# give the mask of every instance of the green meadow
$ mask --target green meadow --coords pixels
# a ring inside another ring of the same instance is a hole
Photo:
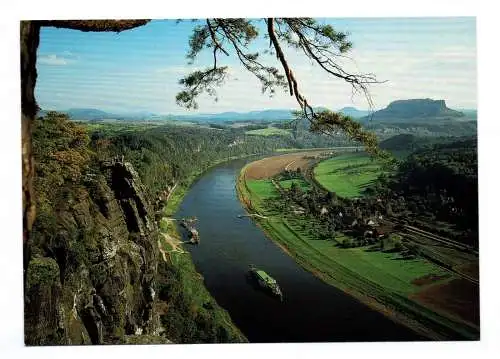
[[[314,169],[314,175],[317,182],[326,189],[337,194],[338,196],[349,198],[360,196],[363,190],[373,182],[382,172],[380,164],[373,160],[367,154],[354,153],[356,154],[346,154],[334,157],[319,163]]]
[[[310,189],[311,187],[311,185],[305,181],[303,180],[295,179],[291,179],[289,180],[284,180],[279,182],[280,186],[285,189],[290,189],[293,183],[294,183],[299,186],[302,190],[306,191]]]
[[[245,133],[248,135],[265,136],[263,137],[272,136],[289,136],[292,134],[287,130],[274,127],[266,127],[268,128],[246,131]]]

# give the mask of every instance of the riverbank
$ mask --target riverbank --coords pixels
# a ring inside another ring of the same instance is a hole
[[[311,240],[306,233],[308,223],[299,217],[271,211],[264,200],[273,194],[274,186],[270,181],[247,181],[246,172],[252,164],[248,164],[241,170],[237,183],[237,190],[240,201],[249,213],[267,217],[268,219],[252,218],[264,231],[268,237],[276,243],[299,264],[327,283],[342,290],[368,306],[398,323],[405,325],[421,335],[434,340],[459,339],[478,339],[478,333],[475,329],[446,317],[420,305],[409,299],[413,287],[390,274],[382,267],[387,266],[391,270],[400,270],[407,278],[415,272],[420,272],[422,268],[421,263],[404,263],[400,261],[387,261],[386,255],[380,252],[372,253],[355,248],[347,250],[333,247],[330,241]],[[402,265],[402,270],[396,267]]]

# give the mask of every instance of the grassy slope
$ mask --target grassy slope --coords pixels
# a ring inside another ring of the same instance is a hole
[[[380,166],[369,158],[366,154],[345,154],[320,162],[314,169],[314,175],[319,184],[328,190],[334,192],[341,197],[355,197],[360,196],[363,189],[378,177],[381,172]]]
[[[411,281],[426,274],[443,274],[441,269],[424,260],[418,259],[409,261],[393,260],[396,254],[377,252],[368,252],[361,248],[343,249],[335,247],[333,242],[316,240],[306,233],[307,225],[301,218],[286,216],[280,213],[273,213],[266,208],[265,199],[275,197],[277,193],[269,180],[245,181],[243,168],[238,183],[238,192],[242,201],[250,211],[255,211],[270,218],[266,220],[258,220],[258,222],[272,239],[303,266],[325,281],[347,292],[366,304],[395,320],[407,325],[422,334],[435,339],[441,339],[457,335],[466,338],[476,338],[475,329],[461,327],[454,322],[427,309],[407,299],[408,295],[423,287],[414,286]]]

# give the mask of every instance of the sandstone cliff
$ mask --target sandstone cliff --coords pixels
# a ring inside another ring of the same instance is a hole
[[[126,342],[130,336],[148,335],[157,337],[157,342],[169,342],[160,336],[161,328],[158,316],[153,309],[156,304],[156,282],[158,259],[156,224],[151,220],[151,211],[144,197],[141,181],[131,165],[126,162],[114,161],[102,164],[99,172],[87,174],[83,186],[78,188],[78,198],[73,198],[57,208],[52,223],[53,228],[45,230],[39,226],[35,228],[33,235],[34,240],[26,275],[25,310],[25,332],[26,344],[38,345],[51,344],[96,344]]]

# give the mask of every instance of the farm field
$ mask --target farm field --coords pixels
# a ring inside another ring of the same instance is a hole
[[[301,265],[326,282],[347,292],[373,308],[429,337],[439,337],[444,333],[459,333],[465,337],[474,338],[478,329],[478,311],[468,310],[470,295],[460,295],[456,284],[464,279],[424,258],[405,259],[397,252],[384,252],[379,250],[378,246],[347,248],[343,248],[337,245],[346,237],[342,234],[328,240],[320,240],[314,230],[314,226],[309,220],[288,210],[281,212],[271,208],[268,201],[280,202],[280,195],[270,178],[288,162],[278,156],[251,163],[242,170],[238,183],[238,189],[241,200],[250,212],[256,212],[268,218],[256,220],[259,224],[277,244]],[[344,189],[343,195],[352,196],[362,183],[367,183],[371,180],[367,174],[379,172],[380,168],[366,157],[356,154],[346,154],[321,162],[326,163],[340,160],[340,164],[334,166],[337,170],[347,167],[352,159],[365,173],[363,180],[351,181]],[[306,191],[310,186],[307,182],[295,179],[278,182],[283,189],[289,189],[293,180]],[[265,164],[273,165],[273,170],[266,170]],[[342,181],[342,175],[336,175],[337,181]],[[456,298],[452,293],[459,293]]]
[[[310,165],[311,160],[324,154],[333,151],[331,150],[320,149],[322,150],[316,150],[297,152],[270,157],[259,160],[252,163],[251,166],[247,166],[247,170],[245,172],[246,179],[260,179],[269,178],[281,172],[286,169],[295,171],[299,168],[303,171]]]
[[[247,131],[244,133],[248,135],[261,136],[266,136],[264,137],[271,136],[291,136],[291,135],[290,131],[274,127],[268,127],[266,128]]]
[[[280,153],[302,152],[307,152],[323,150],[328,151],[334,150],[341,151],[350,152],[354,152],[357,150],[361,151],[364,149],[360,146],[339,146],[341,147],[327,148],[279,148],[275,150],[275,152]]]
[[[473,323],[479,323],[479,310],[477,299],[479,296],[479,286],[474,284],[469,281],[462,279],[454,279],[444,283],[429,287],[409,297],[422,304],[438,310],[446,310],[454,312],[466,321]],[[476,305],[470,305],[476,303]]]
[[[347,198],[360,196],[363,190],[375,180],[381,172],[381,166],[365,154],[353,153],[351,154],[344,154],[321,162],[315,167],[313,171],[316,181],[328,191],[335,192],[338,196]]]

